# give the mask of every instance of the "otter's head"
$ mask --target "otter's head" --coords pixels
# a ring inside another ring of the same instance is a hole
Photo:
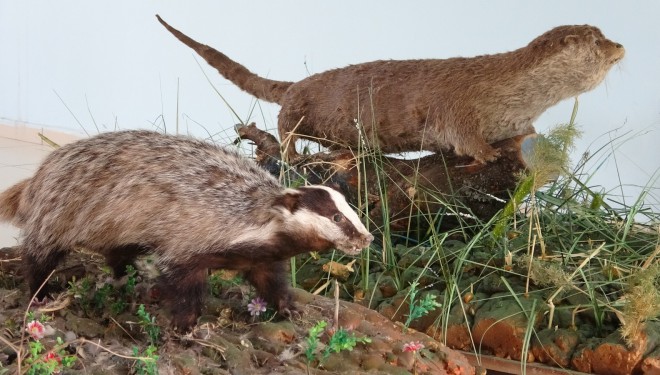
[[[282,208],[284,216],[283,224],[286,231],[298,237],[304,237],[313,248],[308,249],[319,251],[332,247],[352,255],[357,254],[371,243],[373,237],[364,226],[355,212],[349,205],[342,194],[330,188],[323,186],[309,186],[295,189],[287,189],[279,199],[278,205]]]
[[[624,57],[625,51],[623,46],[606,38],[598,28],[590,25],[572,25],[557,27],[543,34],[532,41],[528,46],[538,54],[544,57],[543,65],[546,73],[556,79],[560,77],[566,79],[565,85],[576,90],[572,95],[576,95],[594,88],[603,80],[610,68]]]

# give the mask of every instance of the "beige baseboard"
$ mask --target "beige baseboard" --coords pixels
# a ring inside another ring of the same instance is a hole
[[[25,125],[4,125],[0,124],[0,137],[36,144],[47,144],[39,134],[41,134],[48,139],[59,145],[70,143],[81,138],[81,136],[79,136],[49,129],[40,129]]]

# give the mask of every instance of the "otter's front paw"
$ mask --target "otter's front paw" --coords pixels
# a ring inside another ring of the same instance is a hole
[[[480,150],[472,157],[479,163],[483,164],[494,161],[501,155],[500,150],[489,146],[488,148],[484,148]]]

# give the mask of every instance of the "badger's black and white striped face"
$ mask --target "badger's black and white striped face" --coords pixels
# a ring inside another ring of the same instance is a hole
[[[373,237],[364,226],[355,212],[349,205],[342,194],[330,188],[323,186],[310,186],[288,191],[296,195],[296,206],[291,208],[291,213],[286,220],[287,224],[300,228],[302,232],[315,235],[333,244],[334,247],[348,254],[357,254],[371,243]]]

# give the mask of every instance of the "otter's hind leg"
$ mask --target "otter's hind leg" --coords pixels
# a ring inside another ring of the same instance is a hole
[[[465,155],[470,156],[478,162],[484,164],[484,163],[496,160],[500,155],[500,151],[488,144],[478,128],[477,130],[472,126],[463,126],[457,125],[453,135],[449,140],[454,148],[455,153],[458,155]]]

